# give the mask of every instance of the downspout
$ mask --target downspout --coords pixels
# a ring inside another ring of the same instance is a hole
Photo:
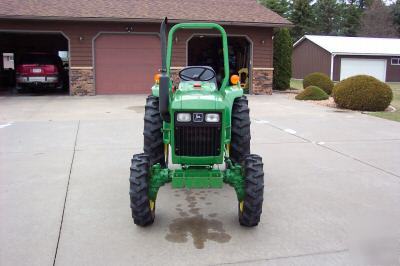
[[[330,77],[333,82],[334,63],[334,59],[336,55],[337,54],[332,53],[331,56],[331,62],[330,73]]]

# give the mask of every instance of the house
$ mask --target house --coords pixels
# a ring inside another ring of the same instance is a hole
[[[230,63],[232,73],[245,69],[248,73],[250,92],[258,94],[269,94],[272,90],[273,54],[273,28],[290,26],[290,22],[253,0],[198,0],[194,1],[182,0],[117,0],[113,1],[103,0],[82,1],[76,0],[65,1],[57,0],[30,0],[24,1],[0,0],[0,53],[14,54],[16,61],[22,53],[32,51],[42,51],[68,55],[69,65],[70,95],[122,94],[148,93],[153,83],[153,77],[161,66],[159,32],[160,23],[164,17],[168,17],[171,24],[190,21],[199,22],[215,22],[223,25],[227,32],[230,49]],[[174,74],[185,66],[206,63],[218,68],[221,44],[216,32],[210,31],[189,30],[179,32],[174,39],[174,48],[172,62],[172,67]]]
[[[302,79],[308,74],[314,72],[321,72],[330,76],[332,80],[339,81],[348,77],[359,74],[364,74],[374,76],[382,81],[391,82],[400,82],[400,39],[386,38],[348,37],[336,36],[325,36],[305,35],[294,44],[292,59],[292,72],[293,78]]]

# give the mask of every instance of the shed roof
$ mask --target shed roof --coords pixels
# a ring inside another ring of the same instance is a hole
[[[307,39],[331,53],[333,54],[376,55],[400,55],[400,39],[392,38],[380,38],[358,37],[329,36],[310,35],[305,35],[293,45],[295,47],[303,41]]]
[[[167,16],[171,22],[190,21],[214,21],[223,24],[252,25],[259,26],[287,26],[292,24],[289,21],[261,5],[255,0],[147,0],[92,0],[88,1],[76,0],[28,0],[24,1],[6,0],[0,0],[0,18],[17,19],[51,19],[74,20],[97,20],[120,21],[129,21],[160,22],[163,18]]]

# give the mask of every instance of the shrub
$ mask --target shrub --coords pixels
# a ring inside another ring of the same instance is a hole
[[[336,84],[333,90],[333,97],[338,107],[355,110],[368,111],[383,111],[388,107],[393,97],[393,93],[390,87],[385,83],[373,77],[365,75],[358,75],[346,79]]]
[[[276,32],[274,36],[274,40],[273,63],[274,67],[273,76],[273,88],[276,90],[285,90],[290,87],[291,69],[292,45],[292,39],[288,29],[283,28]]]
[[[309,86],[295,97],[298,100],[325,100],[329,98],[328,94],[317,86]]]
[[[332,81],[326,74],[318,72],[314,72],[306,76],[303,81],[303,88],[306,88],[310,86],[316,86],[320,88],[325,91],[328,95],[330,95],[334,86],[334,84]]]

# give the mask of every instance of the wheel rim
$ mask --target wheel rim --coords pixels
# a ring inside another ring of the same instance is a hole
[[[243,211],[244,205],[244,201],[240,201],[239,204],[239,210],[241,214]]]
[[[153,212],[155,208],[155,201],[151,200],[149,200],[150,211],[151,210]]]

